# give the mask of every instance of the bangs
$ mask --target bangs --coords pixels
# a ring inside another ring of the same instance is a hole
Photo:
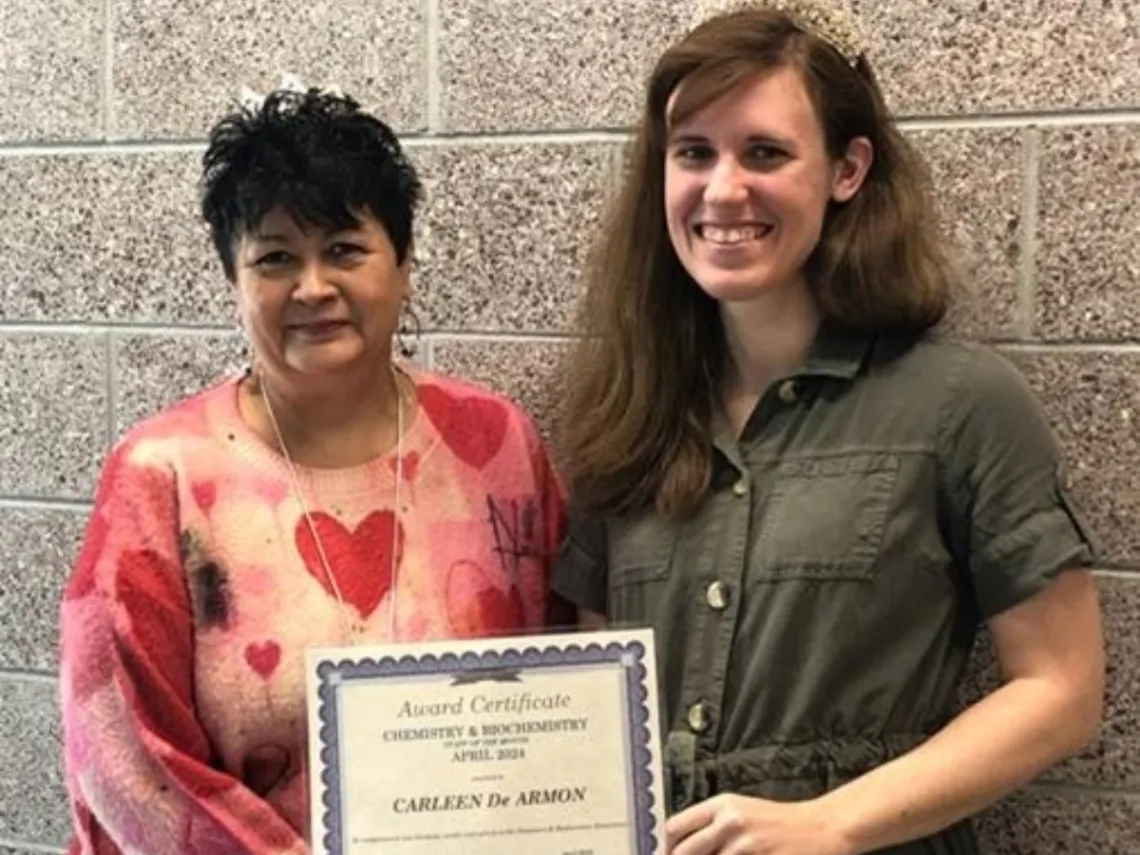
[[[281,209],[299,225],[326,231],[337,231],[355,228],[360,225],[359,213],[367,209],[365,191],[358,180],[360,173],[338,157],[288,163],[272,162],[260,163],[247,174],[235,196],[237,233],[252,232],[274,210]],[[286,158],[271,158],[275,161]]]
[[[781,67],[781,63],[764,64],[740,59],[729,59],[711,63],[695,68],[675,82],[669,91],[664,94],[664,102],[660,109],[661,120],[659,124],[660,144],[664,147],[670,133],[678,126],[689,120],[698,112],[737,87],[777,70]]]

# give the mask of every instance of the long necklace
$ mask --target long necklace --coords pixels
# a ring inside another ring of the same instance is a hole
[[[303,493],[295,464],[288,450],[268,393],[263,384],[259,384],[262,388],[262,395],[279,447],[288,467],[292,489],[302,512],[316,548],[325,574],[331,585],[338,604],[339,611],[348,640],[352,642],[359,636],[359,632],[351,621],[342,595]],[[398,580],[397,548],[399,541],[399,518],[403,472],[403,451],[404,429],[403,395],[397,370],[393,367],[392,372],[396,390],[397,406],[397,429],[395,495],[394,499],[391,550],[388,641],[396,641],[396,627]]]

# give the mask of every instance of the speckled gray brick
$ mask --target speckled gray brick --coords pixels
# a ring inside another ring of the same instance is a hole
[[[1136,477],[1140,464],[1140,353],[1112,351],[1057,352],[1036,350],[1007,353],[1017,363],[1042,401],[1045,411],[1063,446],[1072,489],[1102,549],[1101,560],[1112,566],[1140,567],[1140,490]]]
[[[426,109],[426,41],[422,3],[417,0],[345,0],[335,3],[279,3],[266,0],[112,0],[115,9],[113,119],[113,138],[204,138],[212,125],[233,106],[244,85],[260,93],[280,85],[283,73],[299,76],[307,85],[337,86],[401,130],[422,128]]]
[[[0,0],[0,88],[5,94],[0,100],[0,142],[46,141],[96,138],[100,132],[99,104],[104,22],[102,4],[85,0]]]
[[[644,80],[658,56],[692,19],[692,0],[624,0],[618,3],[590,0],[441,0],[441,45],[440,68],[443,127],[449,130],[609,128],[631,125],[640,110]]]
[[[1140,126],[1103,127],[1049,131],[1043,135],[1040,171],[1041,181],[1038,237],[1037,322],[1039,333],[1046,338],[1118,340],[1140,336],[1140,207]],[[1134,53],[1136,67],[1140,68],[1140,54]]]
[[[0,554],[5,557],[0,563],[0,669],[8,669],[53,672],[57,669],[58,614],[62,589],[71,571],[87,518],[86,511],[0,507]]]
[[[87,498],[94,485],[98,466],[108,439],[108,420],[106,340],[100,335],[61,335],[10,333],[0,335],[0,495],[35,497]]]
[[[926,0],[854,0],[870,42],[869,51],[893,106],[905,115],[1132,107],[1140,80],[1140,65],[1132,60],[1140,49],[1140,8],[1131,2],[1091,3],[1086,0],[1054,0],[1045,7],[1037,0],[963,4]],[[440,64],[444,126],[450,130],[601,128],[628,126],[639,112],[643,81],[662,50],[694,22],[700,7],[691,0],[625,0],[618,4],[593,0],[440,0],[442,34]]]
[[[245,339],[237,334],[223,335],[187,333],[174,335],[144,334],[116,337],[113,347],[117,394],[115,418],[116,434],[120,435],[137,421],[240,370],[247,364]]]
[[[1117,789],[1140,789],[1140,628],[1134,618],[1140,608],[1140,574],[1100,574],[1096,577],[1101,599],[1107,661],[1105,705],[1103,721],[1096,738],[1073,758],[1060,764],[1043,775],[1042,780],[1070,784]],[[963,705],[975,702],[999,685],[999,674],[989,633],[982,632],[960,695]]]
[[[974,338],[1009,339],[1018,337],[1020,320],[1018,293],[1019,270],[1022,257],[1022,221],[1024,189],[1023,146],[1021,131],[962,130],[958,131],[916,132],[909,135],[930,166],[933,188],[932,199],[938,209],[940,223],[951,248],[961,284],[945,329]]]
[[[1045,789],[1018,794],[983,814],[976,822],[980,851],[986,855],[1045,855],[1049,853],[1071,853],[1075,855],[1140,855],[1140,800],[1126,794],[1080,795],[1065,791],[1056,792]]]
[[[24,320],[181,322],[194,325],[229,322],[233,317],[231,289],[223,276],[197,212],[198,155],[186,153],[125,156],[0,157],[0,319]]]
[[[417,230],[416,265],[413,272],[414,298],[425,330],[526,331],[562,330],[570,323],[589,242],[596,236],[601,212],[609,198],[612,145],[537,144],[528,146],[488,145],[416,149],[412,154],[423,175],[427,199]]]
[[[946,2],[942,0],[855,0],[870,41],[870,54],[894,107],[904,114],[933,115],[964,113],[1135,107],[1140,78],[1140,6],[1131,0],[1002,0],[998,2]]]
[[[432,366],[441,372],[454,374],[487,386],[513,399],[531,414],[545,435],[549,438],[555,419],[558,370],[569,347],[569,341],[560,339],[507,341],[450,340],[443,339],[432,342]]]
[[[0,675],[0,756],[5,760],[0,765],[0,838],[50,846],[64,846],[70,833],[66,796],[62,785],[61,752],[57,688],[54,680],[30,679]]]

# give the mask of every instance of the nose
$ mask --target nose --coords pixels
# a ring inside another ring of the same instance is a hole
[[[746,200],[748,191],[740,166],[734,158],[727,156],[723,156],[718,159],[710,174],[705,189],[705,201],[711,204],[731,204]]]
[[[320,263],[312,262],[304,265],[300,271],[293,295],[294,299],[306,304],[319,303],[336,295],[337,290],[331,281],[324,266]]]

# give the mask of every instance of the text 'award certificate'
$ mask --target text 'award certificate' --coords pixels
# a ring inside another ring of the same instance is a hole
[[[663,798],[655,665],[651,630],[552,635],[310,651],[308,658],[312,848],[315,855],[510,855],[648,855],[662,853]]]

